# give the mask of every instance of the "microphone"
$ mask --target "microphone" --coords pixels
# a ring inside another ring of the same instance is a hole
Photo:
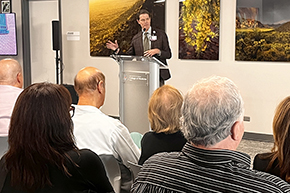
[[[146,28],[144,28],[143,31],[144,33],[146,30]]]

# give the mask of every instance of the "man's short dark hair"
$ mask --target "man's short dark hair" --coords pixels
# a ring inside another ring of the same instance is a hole
[[[148,14],[151,19],[151,15],[148,10],[144,9],[141,9],[137,14],[137,20],[141,19],[139,18],[141,14]]]

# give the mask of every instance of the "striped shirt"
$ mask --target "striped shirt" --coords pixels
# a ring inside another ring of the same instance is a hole
[[[193,147],[193,146],[187,142],[181,152],[161,153],[154,155],[145,162],[131,190],[132,193],[169,193],[210,192],[234,192],[239,193],[243,192],[248,193],[260,193],[269,192],[273,193],[278,192],[290,192],[290,185],[278,177],[262,172],[257,171],[250,169],[251,160],[249,155],[240,152],[227,150],[206,150]]]

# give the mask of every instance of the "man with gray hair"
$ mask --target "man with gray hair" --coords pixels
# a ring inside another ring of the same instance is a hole
[[[131,192],[136,193],[148,192],[150,193],[169,192],[173,193],[178,192],[245,192],[249,193],[254,192],[290,192],[290,185],[276,176],[250,169],[251,162],[250,156],[244,153],[238,152],[236,150],[243,136],[244,131],[243,116],[243,100],[237,87],[232,81],[227,78],[214,76],[198,82],[188,91],[184,98],[184,103],[181,110],[182,115],[181,120],[181,128],[185,137],[188,141],[181,152],[165,153],[156,154],[146,161],[135,182],[132,187]]]
[[[12,111],[14,107],[15,102],[18,96],[22,91],[23,81],[22,70],[20,65],[16,60],[12,59],[4,59],[0,61],[0,136],[8,136],[9,125]]]

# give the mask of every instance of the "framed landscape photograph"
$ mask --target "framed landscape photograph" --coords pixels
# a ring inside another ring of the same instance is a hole
[[[286,0],[278,0],[274,1],[270,0],[257,1],[237,0],[236,13],[236,42],[235,59],[238,61],[290,61],[290,16],[289,12],[290,6],[290,1]]]

